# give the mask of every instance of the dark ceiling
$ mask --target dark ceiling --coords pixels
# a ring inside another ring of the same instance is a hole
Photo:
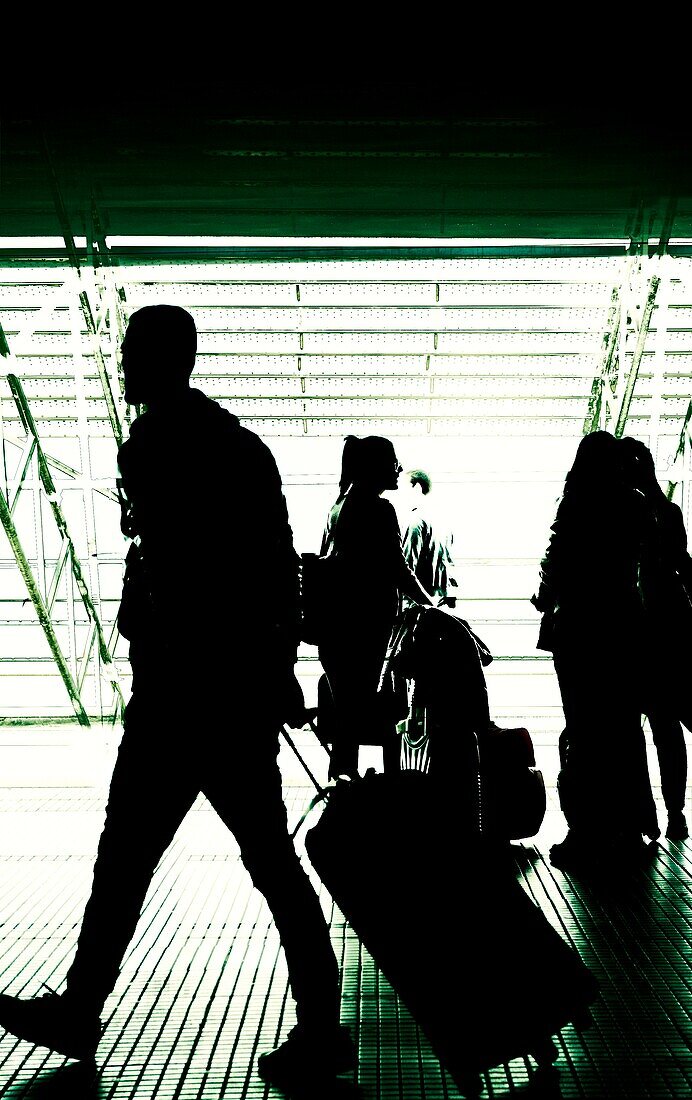
[[[454,81],[336,85],[328,81],[267,83],[256,78],[249,82],[214,81],[148,85],[132,82],[110,102],[61,84],[58,96],[38,86],[5,97],[0,135],[0,235],[163,234],[293,236],[632,238],[636,249],[649,238],[692,237],[692,130],[679,100],[631,100],[627,112],[607,109],[601,101],[581,98],[577,107],[559,101],[548,92],[490,96]]]

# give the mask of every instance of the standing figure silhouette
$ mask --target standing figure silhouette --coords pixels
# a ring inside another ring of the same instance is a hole
[[[643,834],[652,839],[660,835],[649,778],[641,716],[641,645],[644,632],[642,607],[637,584],[639,563],[646,524],[646,510],[641,496],[623,481],[619,443],[609,432],[597,431],[582,438],[564,486],[547,550],[541,565],[541,585],[532,602],[544,614],[537,646],[552,651],[564,711],[565,729],[561,737],[561,766],[558,778],[559,802],[569,827],[566,839],[551,848],[551,860],[557,865],[627,861],[646,853]]]
[[[378,700],[378,687],[402,592],[416,603],[432,606],[433,602],[405,560],[397,517],[392,503],[381,494],[397,488],[401,469],[392,441],[375,435],[366,437],[347,436],[343,447],[339,495],[329,513],[322,541],[321,554],[334,553],[339,563],[340,591],[336,592],[317,652],[330,687],[334,705],[332,746],[329,775],[357,775],[359,743],[380,742],[384,744],[385,770],[398,767],[399,743],[395,733],[395,719],[386,715],[386,700]]]
[[[269,448],[231,414],[190,384],[198,338],[192,316],[180,307],[156,304],[133,313],[121,347],[126,401],[147,409],[137,418],[118,455],[124,501],[123,528],[134,540],[128,558],[119,624],[129,641],[133,680],[94,869],[93,883],[64,991],[32,998],[0,997],[0,1024],[20,1037],[76,1058],[93,1058],[101,1033],[100,1012],[116,981],[124,952],[132,937],[153,872],[199,792],[203,792],[237,840],[244,865],[270,907],[284,949],[298,1022],[283,1045],[260,1056],[259,1074],[279,1087],[351,1069],[355,1060],[353,1041],[339,1022],[339,972],[322,909],[290,839],[277,759],[280,724],[302,715],[302,695],[294,673],[299,627],[298,561],[277,466]]]
[[[662,794],[667,814],[666,837],[680,841],[688,836],[685,808],[687,781],[687,752],[681,721],[692,732],[692,708],[688,683],[689,675],[690,639],[692,635],[692,559],[687,551],[687,536],[681,509],[666,497],[657,479],[654,459],[648,447],[642,441],[626,436],[620,444],[625,460],[626,476],[634,488],[642,494],[649,507],[649,522],[641,557],[639,580],[645,616],[645,690],[643,711],[648,718],[658,757]]]

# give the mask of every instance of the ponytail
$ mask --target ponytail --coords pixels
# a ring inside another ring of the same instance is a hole
[[[358,465],[361,449],[360,445],[361,440],[352,434],[345,437],[342,458],[341,474],[339,484],[339,497],[342,498],[356,479],[358,475]]]

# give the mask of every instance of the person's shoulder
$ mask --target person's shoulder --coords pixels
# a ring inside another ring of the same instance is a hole
[[[147,435],[151,429],[153,420],[152,412],[147,411],[143,411],[130,423],[128,437],[125,442],[132,441],[136,442]]]
[[[282,481],[276,458],[269,444],[264,440],[253,430],[237,422],[236,428],[231,436],[226,437],[229,444],[229,455],[232,450],[240,459],[250,483],[270,485],[280,489]]]
[[[269,444],[251,429],[239,424],[237,431],[237,438],[240,445],[253,461],[265,468],[277,468],[275,456]]]
[[[220,428],[230,431],[237,431],[240,427],[240,422],[237,416],[214,399],[202,391],[195,388],[191,388],[187,397],[187,402],[191,410],[197,418],[203,421],[215,423]]]
[[[668,538],[673,542],[684,542],[686,546],[687,536],[685,523],[682,510],[679,505],[672,501],[666,501],[666,506],[663,513],[664,519],[664,524],[663,528],[666,533]]]
[[[390,521],[393,519],[398,522],[396,510],[392,502],[387,498],[380,496],[374,496],[372,499],[372,506],[374,511],[385,521]]]
[[[118,461],[120,465],[141,449],[146,447],[152,435],[152,415],[145,411],[135,418],[130,424],[127,436],[120,446],[118,452]]]
[[[237,415],[203,392],[195,389],[190,391],[190,396],[195,405],[198,412],[210,425],[214,425],[225,438],[231,437],[233,441],[247,450],[254,451],[258,454],[271,455],[271,450],[264,440],[254,431],[241,423]]]
[[[254,430],[243,425],[238,422],[238,435],[241,442],[248,448],[253,448],[258,451],[271,453],[271,449],[264,439]]]
[[[386,498],[378,496],[374,498],[374,505],[372,515],[374,524],[378,524],[381,530],[391,531],[396,534],[398,540],[400,536],[400,530],[398,518],[396,510],[392,502]]]
[[[413,510],[404,517],[404,521],[406,530],[409,534],[422,534],[426,527],[426,521],[422,514],[417,510]]]

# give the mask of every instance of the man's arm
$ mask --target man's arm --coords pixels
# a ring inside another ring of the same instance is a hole
[[[264,581],[261,592],[257,593],[263,610],[278,632],[277,636],[292,654],[291,661],[295,661],[300,631],[299,558],[294,546],[293,535],[279,471],[273,454],[258,436],[248,432],[245,441],[251,452],[251,467],[254,471],[253,486],[255,525],[252,533],[260,579]]]
[[[413,572],[416,572],[424,544],[423,531],[423,526],[421,522],[412,519],[405,532],[402,543],[403,556]]]

